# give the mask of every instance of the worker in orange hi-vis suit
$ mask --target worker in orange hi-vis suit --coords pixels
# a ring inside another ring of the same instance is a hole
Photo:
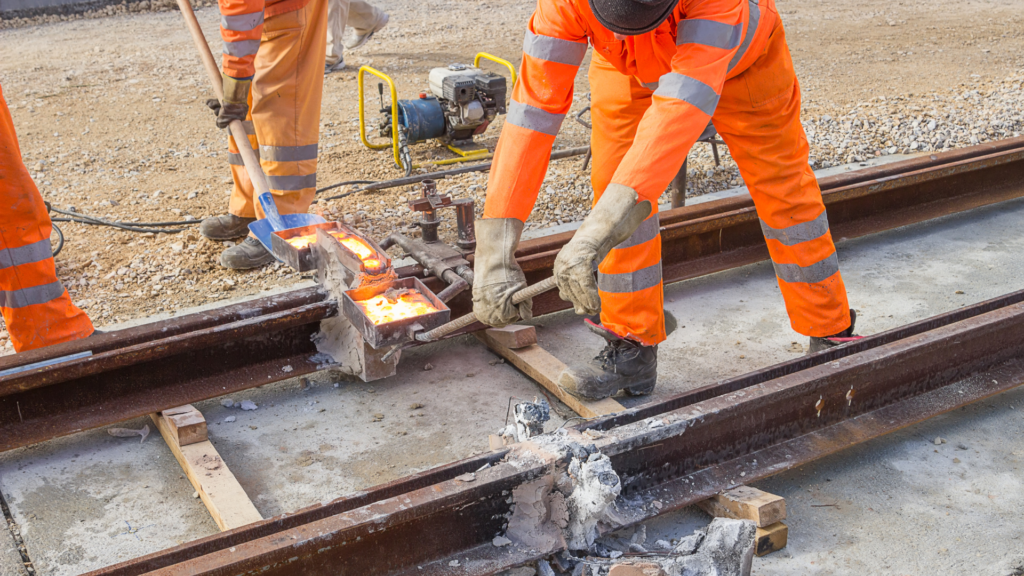
[[[45,204],[22,159],[11,115],[0,88],[0,309],[16,353],[86,337],[93,334],[94,328],[88,316],[74,304],[57,276],[50,241],[52,226]]]
[[[632,394],[650,393],[656,384],[657,345],[666,338],[657,201],[683,163],[691,146],[712,122],[730,150],[754,200],[793,329],[811,337],[812,352],[854,338],[854,314],[850,311],[819,187],[808,163],[808,144],[799,119],[800,94],[782,24],[771,0],[540,0],[526,31],[522,66],[492,165],[483,219],[478,221],[473,310],[484,323],[502,326],[530,313],[530,302],[514,307],[510,297],[526,283],[513,255],[544,178],[554,138],[573,101],[573,83],[590,43],[594,50],[590,66],[594,208],[555,260],[554,273],[562,298],[573,303],[577,314],[600,314],[600,325],[587,321],[608,343],[590,365],[571,367],[560,376],[559,384],[573,395],[601,399],[623,389]]]
[[[224,100],[207,102],[218,113],[217,126],[224,129],[234,119],[243,120],[249,136],[249,144],[258,154],[278,210],[283,214],[305,213],[315,197],[319,131],[325,55],[328,0],[220,0],[221,32],[224,43],[222,67]],[[229,136],[229,162],[234,183],[227,214],[205,219],[200,228],[202,235],[214,240],[227,240],[248,235],[248,223],[265,216],[253,198],[253,188],[233,138]],[[255,268],[272,262],[274,258],[252,235],[224,251],[220,259],[221,265],[233,269]]]

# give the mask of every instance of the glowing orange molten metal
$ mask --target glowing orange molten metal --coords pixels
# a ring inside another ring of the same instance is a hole
[[[424,295],[416,291],[405,289],[407,290],[394,291],[390,290],[383,294],[356,303],[371,321],[376,325],[414,317],[439,311]]]
[[[366,242],[357,237],[349,235],[341,231],[329,231],[328,233],[339,240],[339,242],[352,252],[357,255],[359,259],[363,261],[368,268],[378,268],[381,264],[379,259],[373,258],[376,253]],[[316,233],[312,234],[292,237],[285,240],[291,245],[297,249],[303,249],[315,243],[317,238]]]

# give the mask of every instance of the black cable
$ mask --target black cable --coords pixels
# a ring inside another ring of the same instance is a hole
[[[314,194],[319,194],[322,192],[343,186],[357,184],[373,184],[377,181],[361,180],[352,180],[338,183],[327,186],[316,190]]]
[[[56,224],[51,224],[53,229],[57,232],[59,238],[59,242],[56,248],[52,253],[52,257],[56,257],[60,253],[63,248],[65,243],[65,239],[62,231]]]
[[[198,224],[202,221],[196,220],[180,221],[176,222],[130,223],[106,220],[71,211],[63,210],[50,206],[51,211],[68,216],[68,218],[55,218],[51,221],[60,222],[73,222],[91,225],[106,226],[132,232],[147,233],[177,233],[187,231],[187,228],[165,228],[166,226],[189,225]]]

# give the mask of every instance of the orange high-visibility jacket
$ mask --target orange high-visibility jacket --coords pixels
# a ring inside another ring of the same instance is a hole
[[[222,69],[225,74],[234,78],[243,79],[250,78],[255,74],[254,59],[261,41],[264,19],[305,7],[309,0],[218,0],[221,16],[220,30],[224,44],[222,62]]]
[[[527,28],[520,74],[491,167],[484,218],[513,217],[525,221],[532,210],[545,175],[554,138],[573,101],[573,83],[589,44],[621,73],[634,77],[654,92],[651,105],[640,122],[632,145],[611,181],[628,186],[655,204],[713,115],[726,80],[745,71],[765,49],[777,17],[773,0],[681,0],[666,21],[650,32],[620,40],[598,22],[586,0],[540,0]]]

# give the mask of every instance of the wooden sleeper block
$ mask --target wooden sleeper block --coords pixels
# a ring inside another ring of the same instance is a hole
[[[167,420],[168,427],[180,447],[208,440],[207,425],[205,419],[201,413],[191,405],[186,405],[160,412]]]
[[[536,328],[534,326],[514,325],[509,325],[501,328],[491,328],[486,330],[487,334],[495,341],[508,348],[513,350],[517,350],[533,344],[537,344]]]
[[[740,486],[716,495],[706,500],[697,503],[698,506],[713,517],[750,520],[759,528],[764,528],[781,521],[786,518],[785,498],[767,493],[755,488],[746,486]]]
[[[782,522],[778,522],[764,528],[757,528],[755,539],[755,554],[760,557],[775,551],[783,549],[787,545],[788,537],[788,526]]]

